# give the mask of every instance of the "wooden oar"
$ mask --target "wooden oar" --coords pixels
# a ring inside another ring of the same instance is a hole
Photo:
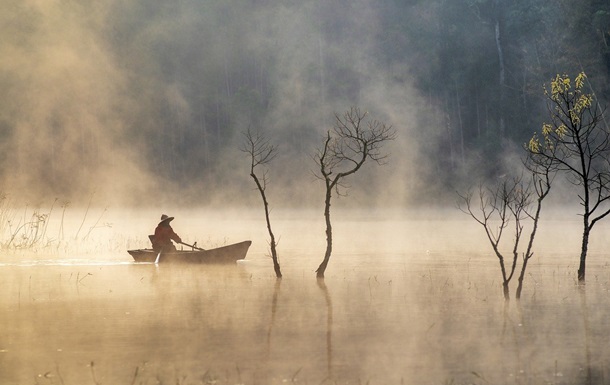
[[[157,256],[154,263],[157,264],[158,264],[160,259],[161,253],[161,251],[160,251]]]
[[[180,244],[190,247],[194,249],[200,250],[201,251],[205,251],[205,249],[200,248],[193,245],[190,245],[186,243],[182,242],[180,242]]]

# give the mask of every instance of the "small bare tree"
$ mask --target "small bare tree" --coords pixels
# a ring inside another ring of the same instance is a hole
[[[526,213],[532,221],[532,228],[528,244],[525,252],[523,256],[523,262],[518,280],[518,285],[516,293],[516,299],[519,300],[521,296],[526,268],[529,261],[533,255],[533,245],[541,214],[543,200],[547,197],[550,192],[553,180],[556,174],[556,171],[551,163],[544,157],[541,158],[534,154],[528,152],[528,156],[523,162],[524,166],[531,174],[531,188],[535,194],[535,206],[531,212],[527,207]]]
[[[528,243],[522,255],[522,261],[516,294],[516,300],[520,299],[522,291],[524,278],[528,262],[533,256],[533,245],[538,226],[543,201],[550,191],[553,174],[543,164],[526,162],[526,166],[531,172],[531,181],[525,182],[522,177],[506,179],[491,188],[486,188],[481,185],[478,192],[478,204],[473,203],[474,194],[470,192],[466,194],[458,194],[461,199],[458,203],[458,208],[470,216],[484,228],[487,237],[498,260],[502,276],[503,295],[507,302],[510,298],[509,285],[516,271],[525,222],[531,219],[532,225]],[[500,244],[505,231],[509,226],[512,220],[514,242],[511,251],[512,257],[507,260],[500,248]]]
[[[573,81],[566,75],[558,75],[551,81],[550,89],[545,87],[545,95],[547,99],[550,118],[550,123],[544,123],[540,134],[534,134],[526,148],[540,162],[546,163],[551,170],[565,174],[570,182],[579,189],[578,200],[582,207],[583,229],[578,277],[578,282],[584,282],[587,252],[590,234],[595,224],[610,214],[610,129],[603,121],[603,112],[595,102],[593,94],[585,92],[586,74],[580,73]]]
[[[266,195],[266,189],[268,180],[267,173],[267,169],[264,169],[260,178],[256,173],[257,167],[267,165],[276,157],[276,147],[271,144],[261,132],[252,133],[250,126],[244,134],[245,138],[245,142],[241,150],[249,155],[251,160],[250,175],[255,182],[263,202],[266,222],[268,231],[270,238],[270,245],[271,255],[273,262],[274,270],[277,278],[281,278],[282,275],[276,248],[277,245],[270,221],[269,206]]]
[[[353,107],[342,115],[335,114],[335,123],[332,129],[328,130],[323,146],[313,156],[319,170],[314,175],[325,182],[325,205],[324,214],[326,226],[326,236],[327,244],[324,259],[316,271],[318,278],[323,278],[332,252],[332,226],[330,216],[330,209],[333,190],[339,196],[346,194],[339,189],[346,189],[350,186],[343,184],[345,178],[357,172],[368,159],[380,164],[384,164],[387,156],[382,150],[383,145],[388,141],[395,139],[396,133],[392,126],[388,126],[380,121],[367,119],[368,112],[361,112],[359,108]]]
[[[509,285],[515,270],[517,259],[514,255],[511,266],[507,268],[505,258],[500,249],[500,243],[505,230],[509,225],[512,216],[513,216],[515,232],[514,236],[515,241],[513,249],[513,254],[517,251],[523,228],[522,219],[523,205],[528,203],[530,193],[520,193],[522,181],[518,179],[506,180],[492,188],[486,188],[480,185],[478,192],[478,204],[473,203],[474,193],[460,194],[461,202],[457,204],[459,209],[469,215],[484,228],[487,237],[498,260],[501,269],[503,292],[505,300],[510,300]]]

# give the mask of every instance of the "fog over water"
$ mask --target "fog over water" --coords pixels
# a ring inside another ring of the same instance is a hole
[[[606,302],[610,279],[603,236],[592,239],[587,286],[579,288],[575,281],[578,222],[560,215],[542,224],[537,254],[531,262],[520,307],[514,301],[506,308],[502,297],[499,268],[480,227],[460,212],[436,210],[386,214],[381,219],[353,211],[338,211],[335,226],[335,249],[324,281],[316,281],[314,271],[323,256],[324,244],[321,216],[311,212],[275,212],[280,255],[284,278],[277,282],[268,253],[263,223],[256,212],[177,212],[173,226],[185,240],[206,247],[248,239],[255,240],[246,260],[230,266],[181,266],[131,263],[127,248],[146,247],[145,235],[158,219],[153,211],[131,216],[130,222],[111,212],[106,219],[117,224],[92,231],[88,244],[63,252],[48,248],[6,255],[0,265],[3,327],[0,336],[0,378],[3,383],[161,383],[202,384],[210,383],[279,384],[288,382],[397,384],[404,383],[585,383],[587,378],[608,378],[605,336],[610,330]],[[107,253],[99,249],[114,242],[121,243]],[[130,228],[130,237],[120,238]]]

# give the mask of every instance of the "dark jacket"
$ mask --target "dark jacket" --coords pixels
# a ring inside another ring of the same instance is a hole
[[[173,245],[172,240],[178,243],[182,242],[180,237],[177,235],[169,224],[170,223],[162,222],[156,227],[154,237],[152,240],[153,246],[154,251],[167,251],[176,250],[175,246]]]

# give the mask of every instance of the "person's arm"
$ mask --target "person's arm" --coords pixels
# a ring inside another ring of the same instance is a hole
[[[171,239],[178,243],[182,243],[180,236],[171,229]]]

